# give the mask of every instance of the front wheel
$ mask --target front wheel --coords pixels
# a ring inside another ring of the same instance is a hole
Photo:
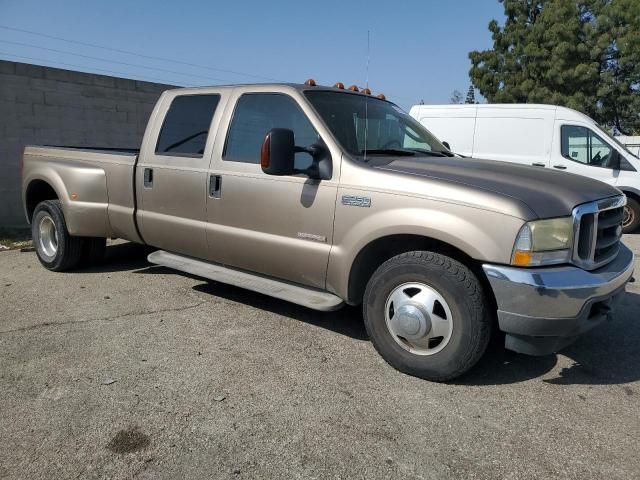
[[[640,225],[640,202],[631,197],[627,197],[627,204],[624,208],[623,233],[631,233],[635,231]]]
[[[71,236],[67,229],[60,202],[56,200],[48,200],[37,204],[32,220],[32,238],[37,255],[42,265],[46,268],[53,271],[61,271],[68,270],[76,266],[81,259],[83,248],[83,238]]]
[[[382,264],[370,279],[366,288],[363,303],[363,311],[366,328],[375,348],[390,365],[407,374],[434,381],[445,381],[460,376],[476,364],[486,349],[490,338],[491,322],[481,284],[471,270],[456,260],[436,253],[424,251],[413,251],[396,256]]]

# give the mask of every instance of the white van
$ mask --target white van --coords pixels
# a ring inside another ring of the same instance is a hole
[[[633,231],[640,225],[640,159],[598,126],[596,122],[587,116],[569,108],[547,105],[523,104],[467,104],[461,105],[416,105],[411,108],[410,114],[441,140],[448,143],[452,151],[466,156],[519,163],[569,172],[600,180],[615,186],[627,195],[624,229],[626,233]]]

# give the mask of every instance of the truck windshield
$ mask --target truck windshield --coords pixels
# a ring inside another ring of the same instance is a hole
[[[409,156],[454,156],[451,152],[418,122],[392,103],[366,95],[320,90],[318,91],[306,91],[305,95],[344,149],[349,153],[358,157],[366,155]]]

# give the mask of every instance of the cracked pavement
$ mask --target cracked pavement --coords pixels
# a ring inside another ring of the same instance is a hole
[[[455,383],[436,384],[406,376],[386,365],[367,340],[359,310],[352,308],[325,314],[148,264],[144,247],[118,242],[108,248],[108,260],[99,267],[71,273],[50,273],[40,266],[34,253],[0,252],[0,478],[117,478],[160,479],[191,478],[504,478],[623,479],[640,477],[640,282],[630,286],[614,320],[594,330],[557,355],[535,358],[509,353],[495,344],[476,368]],[[640,255],[640,234],[624,238]]]

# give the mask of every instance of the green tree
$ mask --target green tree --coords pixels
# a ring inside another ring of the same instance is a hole
[[[466,104],[476,104],[477,102],[475,96],[475,90],[472,84],[467,91],[467,95],[465,101]]]
[[[488,25],[493,39],[493,49],[469,53],[472,65],[470,76],[472,83],[490,103],[546,103],[567,106],[587,114],[606,126],[613,127],[626,135],[640,129],[640,0],[498,0],[503,3],[506,19],[503,27],[494,20]]]
[[[462,104],[463,102],[463,96],[461,92],[457,90],[454,90],[451,95],[450,99],[450,103],[453,104]]]

